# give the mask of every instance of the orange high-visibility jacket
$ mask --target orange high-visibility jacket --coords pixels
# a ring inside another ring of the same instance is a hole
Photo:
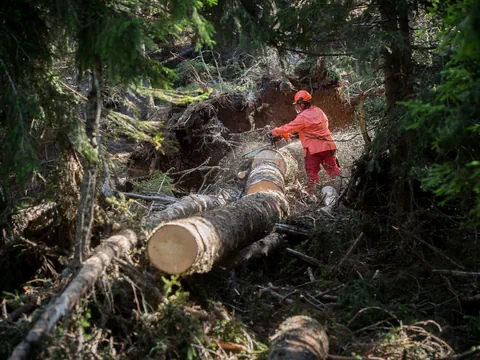
[[[279,136],[287,133],[298,132],[301,143],[304,149],[305,157],[307,153],[307,148],[311,155],[312,154],[330,150],[335,150],[336,146],[329,130],[328,125],[328,119],[324,112],[320,108],[313,106],[303,111],[291,122],[281,127],[275,128],[271,131],[273,136]]]

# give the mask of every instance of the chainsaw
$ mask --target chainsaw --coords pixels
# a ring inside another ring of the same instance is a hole
[[[293,139],[298,139],[299,137],[298,133],[291,133],[293,134],[288,133],[283,135],[277,136],[273,136],[270,132],[267,136],[267,137],[270,143],[270,146],[276,149],[284,146],[292,142]]]

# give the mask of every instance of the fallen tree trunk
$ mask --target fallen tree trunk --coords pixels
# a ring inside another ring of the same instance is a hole
[[[170,274],[182,274],[201,273],[210,271],[215,263],[221,260],[234,251],[246,246],[255,241],[262,238],[272,231],[276,223],[287,217],[289,210],[288,203],[281,192],[269,190],[245,196],[234,203],[215,210],[184,219],[168,222],[155,229],[149,240],[147,248],[149,258],[153,265],[159,269]]]
[[[320,360],[327,359],[329,344],[327,334],[321,325],[315,320],[306,316],[295,316],[288,319],[281,324],[278,332],[274,335],[269,353],[268,360]]]
[[[278,234],[276,233],[271,233],[264,238],[244,248],[234,255],[224,260],[219,266],[224,268],[228,270],[235,268],[245,263],[245,262],[257,259],[263,256],[267,256],[277,249],[287,244],[287,241]]]
[[[154,213],[144,220],[143,225],[148,228],[155,228],[161,223],[184,218],[209,210],[225,205],[233,200],[233,194],[230,192],[224,191],[216,196],[193,194],[183,197],[177,202],[169,206],[165,210]]]
[[[218,209],[185,219],[164,223],[155,229],[149,239],[147,250],[150,260],[155,267],[169,274],[183,274],[202,273],[210,271],[214,264],[222,260],[238,249],[245,247],[269,234],[274,228],[276,223],[286,218],[289,212],[289,205],[283,193],[285,186],[285,177],[294,174],[294,169],[297,165],[294,159],[277,151],[269,150],[263,150],[256,154],[252,162],[251,169],[246,183],[245,196],[236,202]]]
[[[132,230],[126,230],[109,238],[104,244],[97,248],[96,252],[89,259],[84,262],[80,271],[65,289],[61,295],[48,305],[40,318],[33,326],[23,341],[17,345],[9,359],[12,360],[21,360],[29,358],[32,346],[40,342],[43,338],[56,324],[61,318],[70,312],[88,290],[93,286],[96,281],[109,265],[114,257],[120,256],[127,252],[137,244],[137,236]]]

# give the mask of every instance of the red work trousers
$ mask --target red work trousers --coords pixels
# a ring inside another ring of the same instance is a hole
[[[332,151],[326,151],[318,153],[312,154],[311,155],[307,148],[307,153],[305,159],[305,167],[308,177],[308,192],[312,193],[315,186],[318,182],[318,175],[320,168],[321,164],[325,170],[327,174],[332,180],[342,173],[341,169],[338,166],[336,157]]]

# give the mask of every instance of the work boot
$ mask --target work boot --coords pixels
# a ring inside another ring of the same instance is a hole
[[[309,204],[313,204],[318,202],[318,199],[316,195],[312,194],[310,194],[306,199],[306,203]]]

